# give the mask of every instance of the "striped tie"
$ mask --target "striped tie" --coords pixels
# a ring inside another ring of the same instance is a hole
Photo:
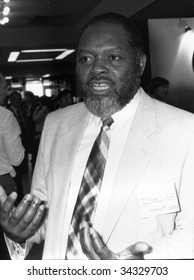
[[[94,215],[96,205],[98,196],[100,189],[105,168],[108,151],[110,140],[110,127],[114,120],[110,117],[110,118],[103,120],[101,130],[94,143],[87,162],[82,181],[80,189],[74,210],[70,227],[66,255],[66,259],[79,259],[80,252],[82,251],[79,239],[79,235],[80,225],[82,221],[87,221],[92,226],[92,219]]]

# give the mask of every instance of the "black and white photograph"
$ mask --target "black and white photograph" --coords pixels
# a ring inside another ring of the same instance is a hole
[[[128,277],[149,279],[153,277],[163,279],[192,279],[192,263],[194,259],[194,0],[0,0],[0,266],[13,273],[12,267],[23,268],[17,279],[38,279],[44,276],[90,279],[105,277],[121,279]]]

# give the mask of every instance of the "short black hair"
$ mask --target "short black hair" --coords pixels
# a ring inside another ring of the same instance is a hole
[[[133,47],[135,50],[136,54],[136,58],[138,58],[145,54],[145,48],[143,40],[143,36],[142,36],[140,28],[133,22],[131,21],[126,17],[120,14],[114,13],[105,13],[97,16],[91,19],[83,28],[79,38],[78,44],[83,34],[88,27],[95,24],[100,23],[108,23],[117,24],[123,28],[126,32],[128,39],[129,45]]]
[[[169,87],[170,83],[168,80],[162,77],[154,77],[150,82],[149,86],[148,87],[148,91],[150,95],[153,95],[155,90],[159,87],[162,86],[164,86]]]
[[[23,97],[22,96],[20,92],[20,91],[15,90],[13,91],[9,94],[9,98],[15,98],[17,96]]]
[[[59,99],[63,98],[63,97],[68,95],[72,95],[70,90],[66,89],[62,89],[58,94],[57,98]]]

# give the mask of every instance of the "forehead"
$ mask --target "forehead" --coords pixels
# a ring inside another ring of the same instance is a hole
[[[96,23],[89,26],[86,29],[83,33],[80,39],[78,49],[94,47],[102,47],[105,45],[109,45],[114,47],[125,48],[129,48],[129,46],[127,34],[123,27],[121,25],[114,23],[106,23],[102,22],[100,23]]]

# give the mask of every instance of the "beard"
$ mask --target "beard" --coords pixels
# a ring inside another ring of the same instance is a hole
[[[141,80],[139,73],[139,69],[138,67],[131,73],[129,70],[126,74],[126,76],[120,86],[109,91],[107,95],[95,95],[91,93],[88,87],[83,85],[77,77],[77,89],[78,95],[82,97],[87,108],[91,113],[101,118],[106,118],[119,111],[124,107],[132,100],[136,93],[139,88]],[[89,81],[95,80],[99,80],[101,79],[110,81],[110,79],[102,75],[97,76],[93,75]],[[111,81],[113,84],[114,85],[114,81]]]

